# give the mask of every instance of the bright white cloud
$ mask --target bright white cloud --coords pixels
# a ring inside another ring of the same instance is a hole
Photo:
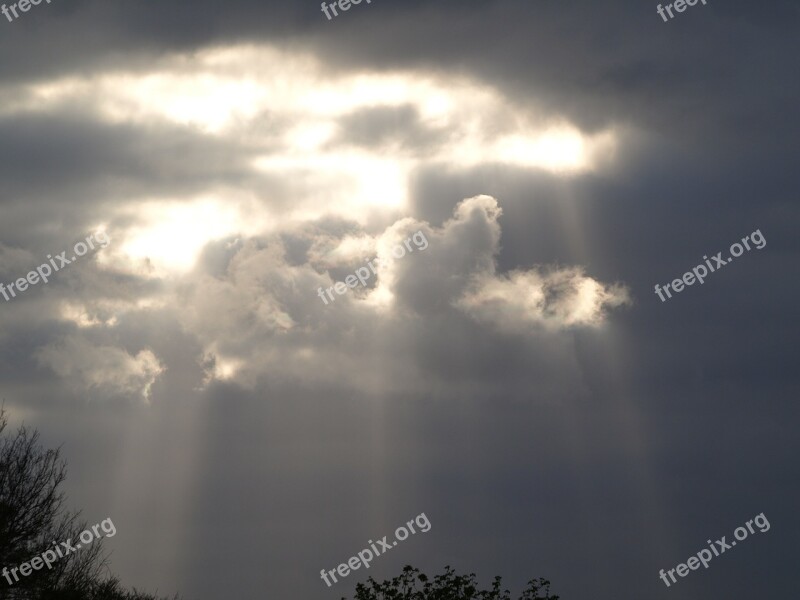
[[[27,85],[24,102],[0,108],[5,114],[23,111],[53,113],[67,105],[80,105],[102,121],[141,127],[178,126],[232,150],[231,169],[242,176],[212,179],[199,191],[135,195],[107,208],[112,244],[97,255],[95,277],[142,283],[148,292],[134,286],[88,300],[73,298],[58,305],[58,317],[76,328],[75,335],[40,349],[39,362],[79,385],[146,397],[165,367],[150,349],[133,355],[115,345],[91,345],[78,335],[118,328],[132,310],[138,319],[172,312],[186,336],[197,341],[206,384],[220,379],[252,387],[265,377],[338,383],[342,374],[367,369],[370,375],[349,383],[364,389],[404,388],[425,369],[409,360],[389,361],[387,344],[406,335],[408,322],[425,324],[446,316],[463,325],[465,315],[488,335],[602,325],[608,310],[628,302],[625,289],[593,280],[578,268],[497,273],[501,211],[494,197],[478,196],[462,201],[441,228],[406,216],[414,171],[431,163],[460,169],[492,162],[541,169],[566,177],[600,167],[620,142],[614,129],[588,134],[555,115],[542,115],[517,104],[483,82],[451,75],[415,72],[370,73],[334,71],[312,56],[249,45],[211,49],[188,55],[168,55],[146,71],[104,72]],[[325,306],[316,294],[376,256],[380,259],[377,275],[367,289],[357,289]],[[392,247],[417,230],[424,231],[431,246],[397,261],[390,258]],[[356,135],[361,118],[378,118]],[[376,133],[387,114],[389,130]]]
[[[240,45],[208,49],[192,54],[171,54],[151,65],[147,71],[109,71],[29,84],[16,91],[27,101],[6,105],[0,112],[31,111],[53,113],[66,104],[83,106],[106,122],[152,126],[164,123],[188,127],[213,139],[227,140],[249,154],[253,175],[283,181],[283,196],[258,198],[267,205],[281,205],[273,219],[307,220],[333,213],[365,224],[370,210],[401,211],[408,206],[410,176],[419,166],[435,163],[463,168],[493,162],[546,170],[565,175],[594,169],[613,156],[619,135],[612,129],[589,135],[557,115],[542,115],[529,105],[520,106],[485,83],[461,76],[413,71],[380,73],[334,71],[314,56],[261,45]],[[414,111],[414,128],[427,142],[410,139],[385,150],[351,144],[346,130],[341,132],[343,118],[358,118],[359,111],[400,108]],[[240,189],[230,195],[240,195],[252,190]]]
[[[115,243],[98,256],[98,262],[102,265],[142,275],[189,271],[193,267],[203,247],[210,242],[238,234],[255,235],[269,230],[267,211],[247,197],[231,197],[229,202],[225,203],[218,199],[204,196],[188,201],[155,200],[131,203],[119,210],[118,215],[133,217],[133,224],[115,234]]]
[[[539,326],[549,329],[561,329],[573,326],[596,326],[602,323],[608,309],[629,304],[629,294],[624,287],[616,285],[605,285],[585,275],[580,267],[544,271],[514,271],[506,275],[478,278],[473,289],[457,302],[457,306],[476,319],[493,325],[505,331],[520,331],[520,327]]]
[[[41,348],[37,352],[36,357],[41,366],[48,367],[60,376],[75,385],[103,393],[117,394],[140,397],[145,401],[149,400],[151,387],[164,368],[152,351],[144,348],[134,356],[117,347],[96,345],[77,335],[66,337],[59,341]]]

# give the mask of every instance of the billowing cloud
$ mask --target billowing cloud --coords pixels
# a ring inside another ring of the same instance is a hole
[[[629,294],[624,287],[617,285],[607,286],[587,276],[582,268],[568,268],[543,271],[513,271],[506,276],[478,278],[472,291],[459,301],[459,306],[469,314],[480,320],[495,324],[506,331],[516,331],[527,325],[558,329],[573,326],[601,324],[607,310],[630,302]]]
[[[398,363],[388,342],[381,351],[372,344],[367,349],[359,342],[380,329],[388,340],[400,340],[407,321],[424,324],[462,311],[475,320],[473,327],[481,328],[483,322],[505,334],[513,322],[544,325],[551,332],[577,326],[590,326],[602,324],[606,310],[627,302],[627,291],[620,286],[604,285],[584,275],[580,268],[558,269],[542,275],[537,271],[497,274],[495,265],[502,231],[498,221],[502,213],[495,198],[480,195],[459,203],[452,218],[438,228],[411,218],[401,219],[376,235],[352,229],[320,235],[314,230],[294,230],[285,234],[307,239],[308,251],[290,264],[282,235],[261,239],[234,240],[209,247],[203,264],[173,288],[177,296],[174,304],[186,307],[179,315],[186,331],[201,341],[211,378],[238,381],[250,388],[260,377],[327,381],[339,372],[356,371],[363,362]],[[360,268],[369,276],[364,286],[351,277],[351,285],[342,296],[335,291],[336,281],[342,282]],[[405,372],[416,367],[408,361],[399,369]],[[454,318],[448,327],[463,327],[463,323]],[[224,254],[223,269],[209,267],[219,265]]]
[[[95,390],[101,394],[137,396],[149,401],[151,385],[165,369],[151,350],[145,348],[134,355],[116,347],[94,345],[89,340],[75,336],[70,336],[39,349],[36,354],[36,358],[42,366],[48,367],[74,386],[88,390]]]

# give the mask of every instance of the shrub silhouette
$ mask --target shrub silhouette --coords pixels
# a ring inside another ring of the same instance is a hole
[[[66,476],[66,466],[60,455],[60,449],[44,449],[40,443],[38,433],[22,425],[13,435],[6,432],[8,422],[5,409],[0,409],[0,568],[12,569],[52,548],[55,542],[74,540],[88,527],[78,514],[65,509],[65,497],[60,487]],[[52,569],[43,567],[24,576],[10,584],[5,577],[0,576],[0,600],[160,600],[156,596],[124,590],[116,578],[105,578],[101,575],[108,565],[100,539],[96,541],[52,563]]]
[[[501,589],[501,577],[495,577],[490,589],[479,590],[474,572],[467,575],[457,575],[451,567],[446,566],[443,574],[435,576],[432,580],[412,566],[406,566],[400,576],[380,583],[370,577],[366,583],[357,583],[354,600],[511,600],[510,591]],[[559,596],[550,594],[550,582],[543,578],[530,580],[518,600],[558,600]]]

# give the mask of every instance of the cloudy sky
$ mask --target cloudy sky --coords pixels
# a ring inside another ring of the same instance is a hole
[[[64,251],[71,264],[0,304],[0,391],[13,422],[33,424],[69,461],[69,500],[92,524],[110,516],[119,533],[107,542],[113,569],[127,585],[196,599],[341,599],[366,575],[391,578],[409,563],[433,574],[448,564],[487,583],[497,574],[516,592],[531,578],[546,576],[563,600],[630,598],[783,598],[796,590],[798,476],[797,271],[800,8],[792,0],[708,0],[664,22],[652,2],[565,0],[372,0],[328,20],[317,2],[265,0],[51,0],[0,24],[0,280],[6,287]],[[423,511],[433,525],[329,588],[319,577]],[[763,512],[771,526],[668,588],[658,576]],[[653,292],[758,229],[766,242],[664,302]],[[334,286],[376,257],[374,275],[340,295]],[[111,241],[72,261],[75,245],[94,233]]]

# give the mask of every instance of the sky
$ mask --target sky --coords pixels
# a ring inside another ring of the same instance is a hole
[[[0,393],[13,424],[30,424],[67,459],[69,501],[91,523],[114,519],[110,569],[127,585],[193,600],[277,598],[336,599],[352,594],[358,580],[393,578],[409,563],[432,575],[449,565],[488,584],[496,574],[516,594],[530,578],[546,577],[563,600],[784,598],[795,592],[798,482],[797,271],[800,9],[795,2],[702,1],[664,20],[656,3],[573,0],[372,0],[327,17],[317,2],[254,0],[52,0],[0,20],[0,282],[15,291],[0,299]],[[328,586],[321,576],[423,513],[431,525]],[[763,528],[668,586],[659,576],[758,516]]]

